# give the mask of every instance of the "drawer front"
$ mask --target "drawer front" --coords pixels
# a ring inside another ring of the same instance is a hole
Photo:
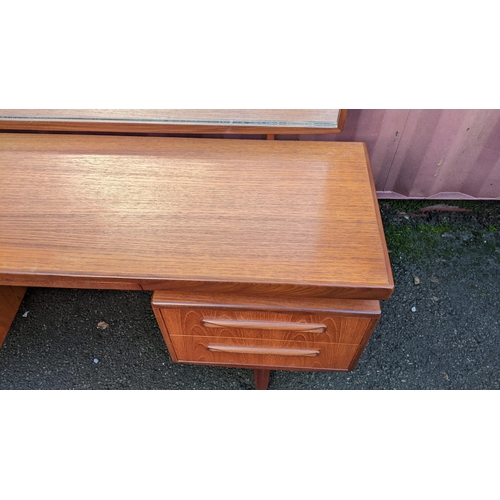
[[[193,309],[187,308],[165,308],[159,310],[166,327],[170,336],[190,336],[211,339],[223,338],[268,340],[298,342],[312,342],[342,344],[361,344],[368,329],[372,328],[379,318],[371,318],[351,316],[344,316],[340,314],[306,314],[254,311],[215,310],[200,308]]]
[[[224,337],[190,336],[178,336],[172,335],[170,338],[179,362],[247,367],[286,368],[317,370],[339,370],[344,371],[348,369],[360,346],[359,345],[324,343],[306,341],[292,342],[294,341],[265,340],[234,337],[228,338]]]

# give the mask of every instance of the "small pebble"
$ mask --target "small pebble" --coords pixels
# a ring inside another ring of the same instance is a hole
[[[96,365],[99,361],[99,359],[98,358],[94,358],[94,360],[93,360]]]
[[[414,305],[411,309],[412,312],[416,312],[416,308]]]
[[[27,311],[22,315],[25,319],[28,315],[29,311]]]

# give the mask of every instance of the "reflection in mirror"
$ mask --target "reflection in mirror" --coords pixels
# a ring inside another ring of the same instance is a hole
[[[243,133],[247,132],[284,133],[291,133],[313,129],[315,133],[327,132],[334,133],[342,130],[346,114],[344,110],[265,110],[147,110],[131,109],[127,110],[105,109],[57,110],[50,109],[39,110],[0,110],[0,128],[20,130],[63,130],[153,132],[176,132],[191,133],[202,132]]]

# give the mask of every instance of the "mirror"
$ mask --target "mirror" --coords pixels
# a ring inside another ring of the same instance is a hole
[[[346,110],[235,110],[141,110],[137,109],[121,110],[112,109],[48,110],[0,110],[0,130],[28,130],[148,133],[273,133],[337,133],[342,131],[347,114]]]

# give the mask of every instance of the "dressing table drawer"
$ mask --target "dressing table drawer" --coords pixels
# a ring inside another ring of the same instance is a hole
[[[223,337],[210,339],[204,336],[172,336],[171,340],[179,362],[184,362],[198,364],[208,364],[222,366],[236,366],[254,368],[295,369],[327,371],[335,370],[347,371],[360,345],[324,343],[309,341],[283,341],[266,339],[262,340],[245,338],[227,338]]]
[[[159,324],[174,361],[201,364],[327,371],[346,371],[354,367],[378,320],[380,313],[378,301],[357,301],[326,299],[287,299],[280,302],[279,298],[251,297],[219,294],[211,299],[207,296],[190,297],[186,294],[155,292],[152,303]]]

